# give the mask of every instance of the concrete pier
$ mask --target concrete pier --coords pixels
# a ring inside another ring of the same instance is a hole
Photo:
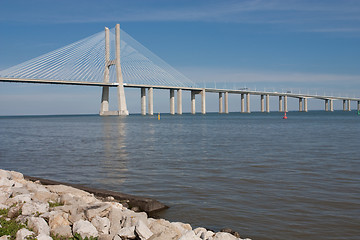
[[[325,111],[329,111],[329,100],[327,99],[325,99]]]
[[[306,98],[304,98],[304,112],[308,112],[308,104],[307,106],[308,99]]]
[[[228,99],[228,94],[229,96],[228,92],[225,92],[225,101],[224,105],[225,109],[225,114],[228,114],[229,112],[229,111],[228,104],[229,106]]]
[[[141,113],[142,115],[146,115],[146,88],[141,88]]]
[[[268,93],[266,96],[266,112],[269,113],[270,111],[270,96]]]
[[[357,110],[359,113],[360,109],[360,101],[358,101],[357,104]]]
[[[201,104],[202,114],[206,114],[206,92],[204,88],[201,92],[201,100],[202,98]]]
[[[329,100],[330,104],[330,111],[333,112],[334,110],[333,99],[331,99]]]
[[[177,114],[181,115],[182,113],[182,89],[178,89],[177,92]]]
[[[153,115],[153,88],[151,87],[149,88],[148,89],[148,113],[149,115]]]
[[[192,89],[191,94],[191,114],[195,114],[196,113],[195,110],[195,99],[196,91],[193,91]]]
[[[261,112],[264,112],[264,95],[261,95],[260,101],[261,107]]]
[[[170,114],[173,115],[175,114],[175,102],[174,89],[170,89]]]
[[[287,108],[288,110],[287,105],[287,97],[285,94],[284,99],[284,112],[288,112],[288,111]]]
[[[347,111],[351,111],[351,104],[350,106],[351,101],[349,100],[347,100]]]
[[[250,93],[247,93],[246,96],[247,111],[247,113],[248,113],[252,112],[250,110]]]
[[[303,98],[299,98],[299,112],[302,112],[303,110]]]
[[[241,94],[241,113],[244,113],[245,111],[244,95],[245,94]]]
[[[282,100],[282,96],[279,96],[279,112],[283,112],[283,107],[282,109],[283,105]]]
[[[343,111],[346,111],[346,100],[343,100]]]
[[[219,93],[219,112],[220,114],[223,113],[223,95],[220,91]]]

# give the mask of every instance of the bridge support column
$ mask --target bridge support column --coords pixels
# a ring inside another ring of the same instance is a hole
[[[245,94],[241,94],[241,113],[244,113],[245,111],[244,95]]]
[[[111,65],[110,63],[109,65],[110,57],[110,48],[109,30],[106,26],[105,28],[105,63],[104,76],[104,80],[103,78],[104,83],[108,83],[109,81],[109,68]],[[102,95],[100,111],[100,115],[105,115],[109,113],[109,88],[108,86],[104,86],[103,88],[102,86]]]
[[[195,114],[195,96],[196,92],[195,91],[191,91],[191,114]]]
[[[264,95],[261,95],[260,101],[261,105],[261,112],[264,112]]]
[[[181,115],[182,113],[182,89],[178,89],[177,92],[177,114]]]
[[[250,113],[250,93],[247,93],[246,96],[247,109],[247,113]]]
[[[307,102],[309,102],[307,100],[309,99],[305,98],[304,99],[304,112],[308,112],[308,106]]]
[[[219,112],[220,114],[223,113],[223,96],[221,92],[219,92]]]
[[[329,111],[329,105],[328,107],[329,103],[328,105],[329,101],[328,99],[325,99],[325,111]]]
[[[334,110],[333,99],[328,100],[330,101],[330,111],[333,112]]]
[[[351,104],[350,106],[351,101],[349,100],[347,100],[347,111],[351,111]]]
[[[270,111],[270,97],[268,93],[266,96],[266,112],[269,113]]]
[[[170,89],[170,114],[173,115],[175,114],[175,100],[174,93],[174,89]]]
[[[279,112],[282,112],[283,111],[282,106],[283,105],[282,100],[282,96],[279,96]]]
[[[346,100],[343,100],[343,111],[346,111]]]
[[[108,86],[104,86],[103,88],[102,86],[102,98],[101,102],[100,115],[104,115],[104,113],[109,111],[109,88]]]
[[[302,112],[303,110],[303,98],[299,98],[299,112]]]
[[[142,115],[146,115],[146,88],[141,88],[141,113]]]
[[[148,113],[149,115],[153,115],[153,88],[151,87],[149,88],[148,89]]]
[[[358,101],[357,104],[357,110],[359,113],[360,109],[360,101]]]
[[[229,106],[228,99],[228,92],[225,92],[225,105],[224,103],[225,107],[225,113],[228,114],[229,112],[228,104]]]
[[[284,112],[288,112],[287,103],[287,97],[285,94],[284,99]]]
[[[206,114],[206,93],[204,88],[201,92],[201,97],[202,101],[201,102],[202,114]]]

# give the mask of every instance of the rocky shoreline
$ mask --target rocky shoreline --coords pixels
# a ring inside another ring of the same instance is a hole
[[[80,189],[64,185],[43,185],[38,181],[33,181],[25,179],[22,173],[0,169],[0,240],[11,239],[36,239],[40,240],[61,239],[78,239],[121,240],[133,239],[140,240],[241,240],[239,233],[221,232],[213,232],[203,228],[192,229],[191,225],[179,222],[170,222],[166,220],[150,218],[146,212],[134,212],[115,200],[112,196],[100,198],[96,198],[93,194]]]

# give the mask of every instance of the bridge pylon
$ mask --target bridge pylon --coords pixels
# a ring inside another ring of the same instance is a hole
[[[120,25],[116,23],[115,32],[115,60],[110,60],[110,48],[109,29],[105,26],[105,61],[104,76],[104,80],[103,78],[104,83],[109,83],[109,68],[113,65],[115,65],[116,71],[116,80],[118,84],[117,88],[118,106],[118,111],[109,111],[109,86],[103,86],[102,91],[102,95],[100,111],[100,116],[118,115],[122,115],[124,116],[129,115],[127,108],[122,74],[120,56]]]

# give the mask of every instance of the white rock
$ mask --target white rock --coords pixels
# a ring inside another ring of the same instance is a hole
[[[110,227],[110,234],[111,236],[115,236],[121,228],[121,222],[123,215],[123,211],[120,209],[116,207],[112,207],[109,213]]]
[[[103,234],[109,234],[110,226],[110,220],[108,218],[104,217],[95,216],[92,220],[91,222],[93,225],[97,230],[100,235]]]
[[[88,205],[85,209],[85,215],[90,222],[95,216],[105,217],[109,212],[111,207],[112,206],[106,203],[95,203],[97,204],[92,204]]]
[[[204,228],[200,227],[195,229],[194,228],[194,232],[196,236],[201,237],[202,234],[207,232],[208,231]]]
[[[193,230],[192,229],[191,225],[179,222],[172,222],[171,225],[178,229],[179,232],[180,230],[181,235],[183,235],[189,231]]]
[[[149,228],[147,226],[142,220],[139,220],[136,225],[135,228],[135,230],[137,234],[140,238],[142,240],[146,240],[150,238],[153,234]]]
[[[149,218],[148,220],[149,228],[154,234],[151,238],[151,239],[162,240],[166,240],[173,239],[177,240],[178,239],[183,235],[179,230],[178,228],[172,225],[169,221],[162,219],[155,219]]]
[[[8,199],[5,204],[10,205],[12,205],[16,203],[29,202],[31,202],[31,195],[29,194],[21,194],[16,196],[12,198],[10,198]]]
[[[215,233],[211,231],[206,231],[208,232],[203,232],[200,237],[201,238],[205,240],[205,239],[209,239],[213,237],[215,234]]]
[[[0,178],[0,186],[4,186],[11,187],[15,185],[15,181],[11,180],[7,178]]]
[[[37,236],[36,239],[39,240],[53,240],[52,237],[48,236],[50,235],[43,234],[41,234]]]
[[[72,237],[72,233],[70,225],[70,223],[68,220],[68,214],[65,213],[60,211],[52,211],[54,212],[50,212],[49,221],[49,225],[51,230],[51,234],[55,235],[59,234],[58,235],[66,237]]]
[[[26,202],[22,207],[22,215],[31,215],[39,213],[40,214],[47,212],[49,209],[49,205],[48,203],[36,202]]]
[[[28,230],[28,229],[23,228],[19,230],[16,234],[16,240],[24,240],[28,237],[30,236],[34,236],[36,234],[33,232]]]
[[[0,178],[2,178],[11,179],[11,175],[10,172],[2,169],[0,169]]]
[[[23,174],[19,172],[11,171],[9,173],[11,177],[11,179],[16,180],[20,180],[24,179]]]
[[[34,231],[37,235],[43,234],[48,235],[50,235],[50,228],[47,223],[43,218],[37,217],[30,217],[28,220],[28,227]]]
[[[0,189],[0,204],[4,204],[9,198],[11,196],[11,192],[6,192],[1,190],[3,189]]]
[[[38,191],[47,191],[46,187],[43,186],[43,185],[29,181],[26,184],[26,188],[31,192],[36,193]]]
[[[80,220],[76,222],[75,222],[73,226],[73,234],[78,233],[76,234],[80,234],[82,238],[88,237],[98,237],[98,232],[96,229],[89,221]]]
[[[39,191],[35,192],[33,196],[32,197],[33,200],[43,202],[47,202],[51,201],[56,202],[58,198],[58,195],[55,193],[51,193],[51,192],[47,190],[48,191]]]
[[[9,207],[9,206],[2,204],[0,204],[0,209],[8,209]]]
[[[194,231],[188,231],[180,238],[178,239],[181,240],[202,240],[201,238],[195,235]]]
[[[3,235],[5,236],[1,236],[0,239],[1,240],[10,240],[10,236],[8,235]]]
[[[129,239],[133,239],[136,238],[135,231],[135,226],[131,226],[133,227],[127,227],[120,229],[120,230],[117,235],[121,237],[125,237]]]

